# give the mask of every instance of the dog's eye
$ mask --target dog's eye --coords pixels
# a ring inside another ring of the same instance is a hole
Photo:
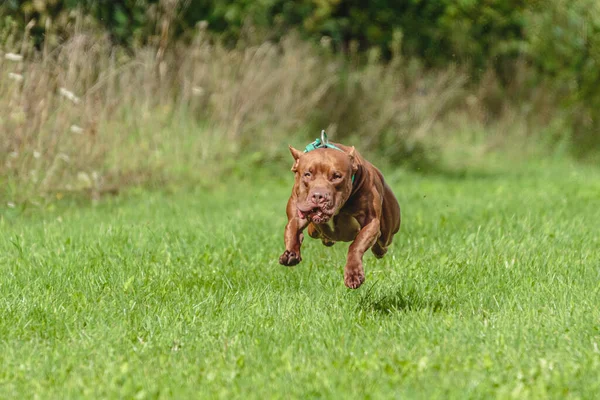
[[[340,173],[336,172],[332,174],[332,180],[338,180],[342,178],[342,175]]]
[[[309,178],[311,177],[311,173],[309,172],[305,172],[304,175],[304,177]]]

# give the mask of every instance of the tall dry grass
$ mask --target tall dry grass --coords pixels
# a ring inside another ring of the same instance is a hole
[[[467,76],[457,68],[427,72],[412,60],[403,60],[399,54],[389,63],[382,63],[374,52],[368,62],[353,62],[332,53],[325,42],[321,48],[308,44],[291,34],[278,42],[247,41],[235,48],[226,47],[210,37],[201,23],[192,43],[174,43],[163,38],[168,36],[168,23],[160,25],[164,33],[156,43],[128,52],[112,45],[105,35],[76,28],[72,36],[59,47],[35,49],[28,40],[27,33],[14,36],[0,47],[0,179],[3,186],[0,196],[12,202],[39,196],[60,196],[68,192],[86,192],[95,197],[107,192],[116,192],[123,186],[184,179],[211,179],[241,160],[239,155],[252,150],[262,160],[276,159],[284,154],[286,143],[301,143],[312,138],[320,128],[327,128],[336,140],[351,141],[365,151],[379,151],[394,162],[414,156],[416,149],[444,141],[450,130],[461,126],[448,116],[460,114],[485,124],[484,88],[467,88]]]

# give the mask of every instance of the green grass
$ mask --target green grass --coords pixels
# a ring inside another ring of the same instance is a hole
[[[132,193],[127,197],[104,200],[94,206],[66,202],[41,210],[4,209],[0,218],[0,398],[289,398],[511,398],[595,398],[600,391],[600,169],[547,162],[481,174],[423,176],[401,171],[385,171],[403,207],[403,226],[387,256],[382,261],[366,255],[366,283],[356,292],[344,288],[342,272],[347,244],[326,248],[317,241],[306,239],[300,266],[285,268],[276,262],[283,249],[284,207],[291,185],[291,173],[270,181],[253,176],[227,190]]]

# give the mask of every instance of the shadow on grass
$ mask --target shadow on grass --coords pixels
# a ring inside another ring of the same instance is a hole
[[[393,293],[377,296],[369,292],[362,297],[357,305],[357,310],[361,310],[365,312],[386,315],[403,312],[407,312],[424,310],[428,310],[433,313],[437,313],[445,308],[444,303],[439,299],[424,296],[415,290],[411,290],[407,292],[397,289]]]

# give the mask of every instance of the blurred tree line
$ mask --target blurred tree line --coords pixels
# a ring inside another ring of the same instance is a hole
[[[385,54],[389,52],[395,33],[401,32],[403,39],[403,49],[407,54],[421,56],[429,65],[440,65],[452,61],[471,64],[479,68],[490,61],[516,54],[524,37],[525,13],[532,9],[530,0],[406,0],[402,1],[376,0],[367,2],[359,0],[170,0],[5,0],[3,14],[22,25],[34,19],[37,25],[31,30],[38,40],[43,40],[48,20],[53,22],[55,35],[60,35],[72,20],[70,11],[80,9],[106,27],[115,43],[127,45],[142,43],[157,32],[157,13],[168,8],[172,15],[173,34],[180,37],[191,31],[198,22],[206,21],[210,29],[233,41],[238,37],[245,24],[270,29],[272,36],[280,35],[292,28],[298,29],[308,38],[318,39],[328,35],[337,49],[347,49],[352,42],[362,49],[379,47]]]
[[[0,7],[0,35],[7,26],[24,27],[33,20],[29,27],[30,33],[39,44],[50,39],[57,44],[73,29],[78,9],[93,23],[103,26],[116,44],[133,47],[152,41],[191,36],[198,22],[206,21],[208,28],[227,42],[235,43],[247,26],[263,28],[273,40],[294,28],[308,39],[318,41],[327,36],[337,51],[379,49],[384,56],[391,56],[394,43],[401,39],[403,56],[418,57],[427,66],[440,68],[453,63],[469,68],[475,80],[487,69],[494,69],[503,80],[512,80],[515,62],[527,63],[535,72],[532,84],[549,81],[567,106],[576,110],[576,125],[593,138],[599,137],[600,83],[600,0],[373,0],[182,0],[5,0]]]

